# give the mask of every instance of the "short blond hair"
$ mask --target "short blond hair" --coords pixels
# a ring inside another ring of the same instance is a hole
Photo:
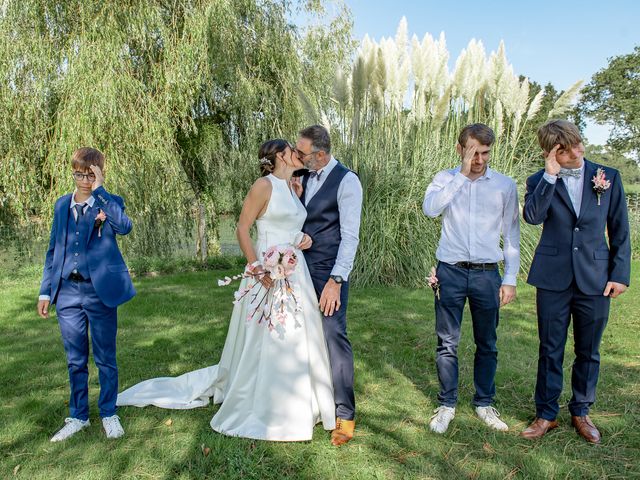
[[[566,120],[558,119],[554,119],[548,121],[538,129],[537,135],[539,144],[544,152],[550,152],[555,146],[559,144],[561,149],[568,149],[579,144],[583,141],[582,137],[578,128],[575,124]]]
[[[96,149],[89,147],[83,147],[74,151],[71,161],[72,167],[75,170],[84,171],[88,171],[90,166],[97,166],[100,170],[104,170],[105,157],[103,153]]]

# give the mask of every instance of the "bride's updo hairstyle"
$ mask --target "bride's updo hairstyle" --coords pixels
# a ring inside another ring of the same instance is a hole
[[[260,148],[258,154],[262,176],[266,176],[274,171],[276,164],[276,154],[284,151],[289,147],[289,143],[285,140],[281,139],[273,139],[275,140],[270,140],[263,143]]]

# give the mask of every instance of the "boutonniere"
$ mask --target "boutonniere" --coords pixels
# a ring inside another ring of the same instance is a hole
[[[594,183],[593,189],[597,195],[598,201],[598,205],[600,205],[600,198],[603,193],[608,189],[609,189],[611,185],[610,180],[607,179],[604,171],[602,168],[598,168],[596,174],[592,179],[593,185]]]
[[[435,297],[439,299],[440,297],[439,290],[440,286],[439,281],[436,275],[436,269],[435,267],[431,267],[430,274],[426,279],[428,284],[432,289],[434,292]]]
[[[105,222],[107,217],[103,210],[99,209],[99,211],[95,218],[94,227],[94,228],[98,227],[98,237],[101,237],[101,234],[104,223]]]

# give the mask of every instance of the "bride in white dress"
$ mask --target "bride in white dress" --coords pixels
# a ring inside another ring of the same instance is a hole
[[[224,347],[219,364],[174,377],[164,377],[144,381],[118,394],[117,406],[144,406],[149,405],[172,409],[187,409],[209,405],[209,399],[222,404],[210,422],[212,429],[227,435],[274,441],[305,441],[311,439],[314,425],[321,421],[325,430],[335,429],[335,412],[329,358],[322,328],[322,319],[311,278],[301,250],[311,247],[311,239],[300,232],[306,217],[306,212],[295,191],[302,186],[291,181],[292,173],[303,166],[293,148],[285,140],[270,140],[261,146],[259,156],[264,176],[256,181],[245,199],[237,231],[240,246],[249,264],[258,264],[267,248],[276,245],[293,246],[298,257],[296,269],[289,279],[302,306],[302,311],[295,311],[294,301],[287,303],[288,314],[285,323],[271,330],[254,318],[246,319],[251,312],[251,294],[247,295],[234,306]],[[255,220],[257,227],[255,250],[249,235],[249,229]],[[260,281],[267,287],[272,281],[267,275]],[[254,280],[242,279],[241,289]]]

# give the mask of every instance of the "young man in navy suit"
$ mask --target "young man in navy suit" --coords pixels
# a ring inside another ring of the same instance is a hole
[[[115,410],[118,388],[118,374],[116,358],[117,306],[131,299],[136,294],[127,268],[118,247],[115,235],[126,235],[132,230],[132,223],[124,212],[124,200],[107,192],[103,186],[104,155],[94,148],[79,148],[72,156],[72,173],[76,187],[74,193],[62,196],[56,202],[48,251],[46,255],[37,313],[44,318],[48,317],[49,306],[55,304],[68,364],[70,383],[69,417],[65,419],[65,425],[51,438],[52,442],[63,441],[89,425],[88,382],[89,329],[94,359],[99,371],[100,393],[98,404],[107,438],[117,438],[125,434]]]
[[[520,434],[529,439],[539,438],[558,425],[556,418],[559,411],[558,401],[563,385],[563,359],[569,324],[573,319],[575,351],[571,382],[573,395],[569,403],[573,426],[584,439],[592,443],[600,443],[600,434],[588,415],[590,407],[594,403],[600,363],[599,345],[608,319],[611,298],[615,298],[626,290],[630,280],[630,236],[626,202],[621,177],[615,169],[592,163],[584,158],[584,148],[579,130],[574,124],[564,120],[550,120],[538,130],[538,139],[545,156],[545,168],[528,178],[523,212],[525,221],[534,225],[543,224],[542,236],[536,250],[527,281],[538,289],[536,297],[540,345],[535,395],[536,417],[533,423]]]

